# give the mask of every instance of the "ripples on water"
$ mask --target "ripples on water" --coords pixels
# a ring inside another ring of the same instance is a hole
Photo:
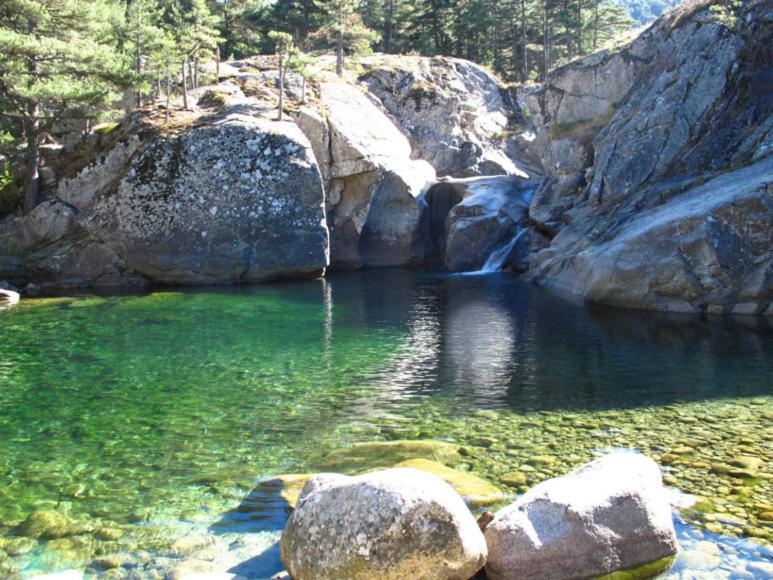
[[[541,412],[563,415],[630,411],[754,398],[770,402],[773,391],[773,331],[768,321],[746,318],[716,320],[591,308],[567,302],[505,274],[465,277],[404,270],[383,270],[330,276],[327,280],[205,291],[165,292],[144,296],[61,298],[29,301],[0,315],[0,523],[0,537],[36,507],[57,507],[81,518],[126,523],[211,519],[225,503],[239,499],[261,474],[308,469],[322,451],[356,441],[428,433],[453,439],[470,414],[482,410],[519,415]],[[449,426],[436,432],[440,416]]]

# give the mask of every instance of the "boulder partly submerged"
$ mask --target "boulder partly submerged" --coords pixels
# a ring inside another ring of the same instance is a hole
[[[594,577],[635,568],[658,562],[658,566],[667,567],[678,549],[668,497],[663,486],[659,467],[653,460],[639,454],[622,452],[611,454],[588,464],[565,476],[543,482],[530,490],[514,503],[498,512],[485,531],[489,554],[486,569],[487,577],[493,580]]]
[[[468,508],[449,484],[426,472],[409,468],[399,468],[353,477],[328,477],[320,484],[313,479],[306,485],[314,488],[309,493],[304,492],[283,533],[281,543],[281,559],[294,580],[318,580],[346,578],[352,580],[379,578],[385,580],[411,578],[466,580],[482,568],[486,560],[486,542]]]

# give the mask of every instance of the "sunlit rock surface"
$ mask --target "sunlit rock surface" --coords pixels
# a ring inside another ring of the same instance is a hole
[[[676,554],[677,544],[668,497],[664,490],[658,465],[650,459],[634,453],[614,453],[584,466],[565,476],[543,482],[531,489],[514,503],[498,512],[485,531],[489,554],[486,569],[487,577],[493,580],[594,577],[655,562]]]
[[[443,580],[467,580],[484,565],[486,558],[485,540],[469,510],[450,485],[433,475],[413,468],[398,468],[355,477],[329,480],[312,492],[302,496],[282,535],[281,546],[282,560],[291,576],[296,580],[353,579],[400,579],[413,577]]]

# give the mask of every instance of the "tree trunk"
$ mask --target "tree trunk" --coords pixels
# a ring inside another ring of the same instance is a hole
[[[158,101],[160,99],[161,93],[161,77],[160,70],[157,70],[155,82],[155,85],[154,100]]]
[[[192,61],[186,59],[187,66],[188,72],[188,78],[190,81],[190,86],[191,90],[195,90],[196,86],[195,85],[195,79],[193,73],[193,68]]]
[[[135,39],[136,51],[135,57],[136,61],[136,73],[139,77],[142,73],[141,46],[141,19],[140,21],[141,10],[138,8],[136,12],[136,26],[137,26]],[[142,96],[141,91],[138,90],[136,94],[136,107],[139,108],[142,106]],[[127,2],[127,11],[129,8],[130,2]]]
[[[199,63],[197,59],[193,61],[193,70],[194,88],[197,89],[199,88]]]
[[[525,0],[521,0],[521,31],[523,55],[522,66],[523,82],[527,82],[529,74],[528,63],[527,36],[527,28]]]
[[[283,121],[284,96],[284,55],[280,51],[279,58],[279,83],[280,87],[279,98],[278,121]]]
[[[499,30],[498,13],[498,0],[491,0],[491,18],[492,22],[491,31],[491,45],[493,60],[493,65],[495,72],[500,73],[502,72],[499,41],[498,34]]]
[[[40,158],[39,129],[40,131],[39,108],[36,103],[28,105],[28,116],[25,122],[25,131],[27,139],[27,154],[25,180],[25,193],[24,214],[27,214],[37,206],[40,186],[39,170]]]
[[[216,75],[215,84],[219,84],[220,80],[220,67],[221,55],[219,45],[217,45],[216,48]]]
[[[165,87],[166,97],[166,102],[165,121],[168,126],[170,118],[170,113],[171,101],[170,97],[171,91],[171,73],[168,66],[167,71]]]
[[[576,0],[576,11],[577,27],[576,42],[577,44],[576,48],[578,56],[583,56],[582,43],[582,31],[583,27],[582,8],[582,0]]]
[[[549,4],[548,0],[543,0],[543,69],[542,78],[543,82],[547,80],[548,73],[550,69],[550,42],[549,19]]]
[[[386,5],[386,10],[384,28],[384,41],[383,48],[385,53],[390,53],[391,49],[393,29],[394,11],[394,0],[387,0]]]
[[[336,52],[336,74],[339,76],[343,76],[344,53],[344,49],[343,32],[339,30],[338,34]]]
[[[306,104],[306,96],[307,84],[307,80],[305,76],[303,76],[302,79],[302,98],[301,100],[302,104]]]
[[[181,66],[181,75],[183,95],[183,106],[184,110],[188,110],[188,93],[186,71],[186,60],[183,58]]]

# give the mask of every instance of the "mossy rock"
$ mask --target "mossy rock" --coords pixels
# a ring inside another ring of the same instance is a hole
[[[450,466],[455,466],[462,462],[462,456],[457,445],[441,441],[427,440],[398,440],[386,442],[361,443],[348,448],[337,450],[327,455],[320,463],[320,467],[326,470],[345,473],[352,473],[375,469],[392,467],[399,463],[413,459],[427,459]]]
[[[674,562],[677,556],[668,556],[659,560],[623,570],[616,571],[609,574],[596,577],[594,580],[641,580],[654,577],[670,568]]]
[[[518,487],[528,484],[526,476],[523,473],[515,471],[517,472],[508,472],[500,476],[500,480],[505,484],[509,486]]]
[[[398,463],[393,467],[400,468],[413,468],[428,472],[442,479],[451,485],[472,509],[480,507],[489,506],[500,502],[507,497],[501,490],[491,483],[473,474],[457,470],[432,460],[417,458]]]
[[[452,486],[465,500],[470,507],[474,508],[492,505],[506,499],[505,494],[493,484],[473,474],[456,470],[435,461],[420,458],[407,460],[394,465],[393,467],[409,467],[426,471],[441,478]],[[281,474],[266,480],[260,483],[257,490],[260,493],[280,498],[291,507],[295,507],[299,496],[307,481],[315,474],[307,473],[300,474]]]
[[[65,537],[76,533],[75,523],[67,516],[60,512],[52,510],[39,510],[31,513],[18,527],[18,532],[22,535],[31,538],[53,539]]]

